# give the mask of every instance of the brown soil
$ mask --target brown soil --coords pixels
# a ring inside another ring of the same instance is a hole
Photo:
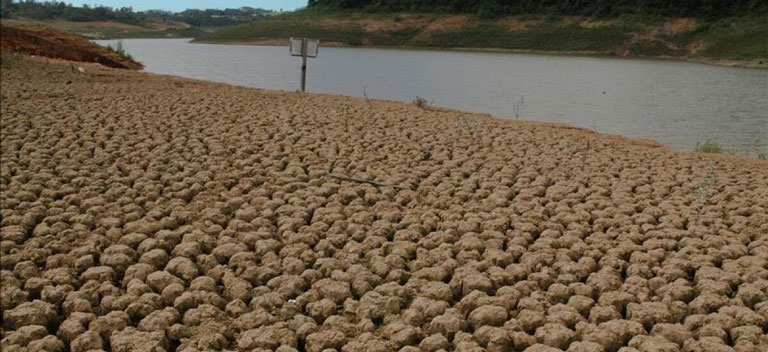
[[[176,22],[173,21],[169,22],[153,22],[147,23],[147,27],[148,27],[159,30],[179,29],[183,29],[191,27],[190,25],[182,22]]]
[[[137,70],[142,68],[141,64],[124,58],[117,54],[76,35],[66,32],[43,27],[30,27],[20,28],[3,26],[0,30],[0,49],[10,52],[82,62],[98,63],[110,67]]]
[[[607,26],[612,25],[618,22],[618,20],[614,19],[607,19],[603,20],[584,20],[580,22],[580,26],[587,28],[594,28],[603,27]]]
[[[706,42],[702,41],[704,40],[700,40],[692,43],[686,47],[686,48],[692,56],[693,55],[707,47]]]
[[[21,27],[38,26],[42,26],[45,22],[35,20],[27,19],[16,19],[2,18],[0,21],[0,25],[4,26]]]
[[[4,55],[0,69],[0,236],[2,351],[492,351],[767,351],[768,322],[768,162],[730,157],[672,151],[559,125],[511,121],[441,109],[427,110],[405,103],[363,100],[337,96],[266,91],[100,67],[74,72],[65,64],[47,64]],[[346,180],[342,177],[375,180],[381,185]]]
[[[542,21],[538,20],[531,20],[523,21],[515,17],[510,17],[498,21],[504,25],[510,30],[527,30],[530,26],[539,24]]]
[[[697,23],[696,19],[692,18],[676,18],[670,20],[665,23],[664,28],[664,32],[669,35],[674,35],[685,32],[695,29]]]
[[[429,23],[429,21],[425,19],[406,18],[400,21],[388,20],[381,20],[367,19],[358,21],[359,25],[365,30],[370,32],[393,31],[414,27],[423,27]]]
[[[455,16],[443,16],[436,19],[430,22],[422,31],[421,35],[425,35],[434,33],[438,32],[459,30],[469,24],[471,20],[469,16],[453,15]]]
[[[143,28],[140,26],[121,22],[113,21],[95,21],[91,22],[87,22],[87,25],[95,27],[113,28],[117,29],[130,30],[140,30]]]

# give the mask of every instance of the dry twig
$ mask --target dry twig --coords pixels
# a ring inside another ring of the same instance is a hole
[[[343,175],[335,174],[329,172],[325,175],[328,177],[342,180],[347,181],[370,184],[376,187],[392,187],[396,189],[408,189],[403,187],[388,184],[378,181],[374,180],[357,178]]]

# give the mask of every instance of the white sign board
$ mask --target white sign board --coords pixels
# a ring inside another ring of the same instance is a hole
[[[289,47],[290,55],[295,56],[304,56],[313,58],[317,57],[319,49],[319,40],[314,39],[298,38],[291,38]],[[306,46],[304,45],[306,40]]]
[[[307,39],[307,56],[310,57],[315,58],[318,56],[319,46],[319,40],[315,40]]]

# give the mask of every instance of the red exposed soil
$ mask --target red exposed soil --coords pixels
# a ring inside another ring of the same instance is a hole
[[[2,27],[0,34],[0,49],[7,51],[38,56],[82,62],[98,63],[108,67],[138,70],[144,67],[139,63],[124,58],[117,54],[76,35],[65,32],[43,27],[31,28]]]

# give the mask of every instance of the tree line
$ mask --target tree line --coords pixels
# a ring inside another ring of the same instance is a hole
[[[85,5],[78,7],[63,2],[26,0],[15,2],[11,0],[0,0],[0,18],[26,18],[38,20],[47,20],[58,19],[81,22],[106,21],[115,21],[142,26],[149,21],[166,21],[170,20],[187,23],[194,26],[222,26],[239,24],[249,22],[270,12],[262,9],[247,7],[233,9],[211,9],[203,10],[191,9],[180,12],[175,12],[154,10],[139,12],[135,11],[130,7],[115,8],[104,6],[91,6]]]
[[[765,13],[768,9],[768,0],[309,0],[308,7],[313,8],[348,9],[389,12],[433,12],[477,14],[483,17],[491,17],[505,15],[532,14],[578,15],[608,17],[626,14],[644,14],[670,16],[699,17],[710,17],[714,18],[755,13]]]
[[[61,19],[73,21],[98,21],[113,20],[133,24],[141,24],[146,18],[142,14],[134,12],[131,7],[126,7],[115,9],[109,7],[101,6],[92,7],[85,5],[82,7],[76,7],[66,3],[53,1],[39,2],[32,0],[26,0],[18,2],[14,2],[10,0],[0,0],[0,16],[3,18],[27,18],[39,20],[57,19]]]

